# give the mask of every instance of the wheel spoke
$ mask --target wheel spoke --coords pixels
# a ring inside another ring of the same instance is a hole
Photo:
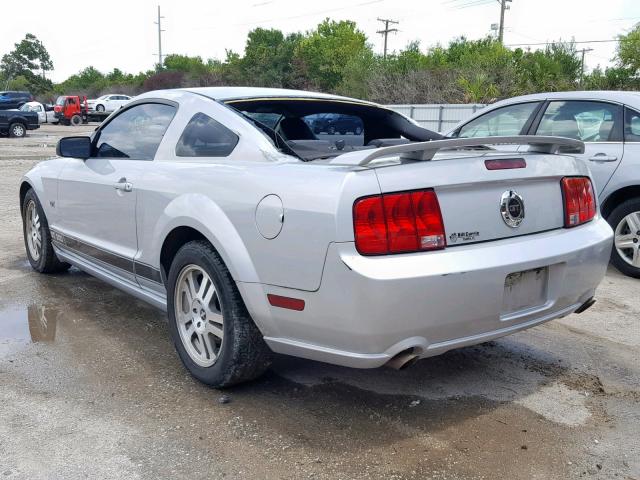
[[[206,348],[206,355],[207,359],[211,360],[215,358],[216,356],[215,350],[209,334],[205,330],[205,333],[201,334],[201,339]]]
[[[206,325],[206,331],[212,334],[221,340],[222,340],[224,336],[223,328],[221,325],[220,327],[215,323],[211,321],[208,321]]]
[[[633,255],[632,262],[633,266],[638,267],[640,267],[640,251],[638,248],[634,248],[633,251]]]
[[[212,283],[208,275],[204,274],[202,281],[199,288],[197,292],[197,298],[204,301],[202,302],[206,304],[206,296],[211,292],[216,291],[213,287]]]
[[[191,272],[186,276],[185,281],[189,300],[192,301],[196,298],[197,298],[197,292],[195,284],[196,284],[194,276],[194,272]]]
[[[640,229],[640,212],[633,212],[626,216],[625,219],[629,228],[630,229],[632,234],[636,234]]]
[[[615,240],[615,245],[616,247],[621,249],[628,248],[633,248],[635,244],[634,245],[633,239],[634,241],[635,235],[633,234],[627,234],[623,235],[616,235]]]

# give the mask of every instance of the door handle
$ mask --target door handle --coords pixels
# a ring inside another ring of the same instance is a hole
[[[608,155],[604,153],[600,152],[602,153],[597,153],[591,157],[590,156],[589,161],[600,162],[612,162],[617,160],[617,156],[613,155]]]
[[[126,181],[126,178],[122,177],[118,182],[114,184],[114,188],[121,191],[126,192],[130,192],[134,189],[132,183]]]

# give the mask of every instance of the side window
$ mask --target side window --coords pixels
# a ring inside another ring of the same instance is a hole
[[[123,158],[138,160],[153,160],[159,145],[176,111],[174,106],[163,104],[149,103],[147,104],[140,104],[123,111],[100,130],[94,149],[94,157]]]
[[[596,101],[551,101],[548,106],[542,118],[536,134],[541,135],[561,136],[589,142],[621,141],[621,125],[622,110],[620,106]]]
[[[202,113],[197,113],[190,120],[184,130],[176,146],[176,155],[183,157],[226,157],[231,153],[237,144],[239,139],[237,135],[215,120]]]
[[[469,138],[491,136],[500,136],[519,135],[529,119],[538,106],[540,102],[530,102],[502,107],[487,113],[471,121],[460,128],[457,136],[463,138]]]
[[[634,142],[640,142],[640,113],[634,110],[625,107],[625,122],[624,137],[625,141]]]

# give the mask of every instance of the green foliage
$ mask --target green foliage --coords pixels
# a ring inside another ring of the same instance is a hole
[[[151,70],[133,75],[117,69],[104,73],[90,66],[54,86],[40,74],[52,69],[53,65],[45,48],[37,38],[29,33],[11,52],[4,55],[0,63],[0,88],[31,90],[35,95],[78,94],[93,97],[106,93],[122,93],[135,94],[152,89],[188,86],[241,85],[319,90],[387,103],[457,103],[462,102],[485,103],[516,95],[544,91],[572,90],[580,87],[581,59],[572,42],[557,42],[541,50],[509,49],[492,37],[475,40],[459,37],[448,44],[422,49],[418,42],[411,42],[403,49],[384,58],[374,52],[365,35],[350,21],[334,21],[326,19],[311,31],[286,35],[278,29],[257,28],[249,32],[243,53],[227,51],[224,59],[220,60],[176,54],[166,56],[160,70]],[[582,89],[640,89],[640,25],[620,38],[615,67],[597,68],[584,76]]]
[[[342,82],[345,65],[352,59],[363,54],[365,49],[369,48],[366,44],[366,35],[356,28],[355,22],[349,21],[334,21],[326,19],[314,30],[306,34],[295,50],[295,56],[306,69],[307,75],[311,84],[324,91],[331,91],[337,88]]]
[[[24,89],[29,90],[34,94],[38,94],[43,92],[52,88],[52,83],[46,77],[46,72],[53,69],[53,63],[46,49],[40,40],[32,34],[27,33],[24,39],[18,43],[14,44],[14,50],[2,56],[0,63],[0,71],[6,83],[17,82]],[[21,76],[21,80],[17,79]]]
[[[634,75],[638,75],[640,72],[640,24],[637,24],[628,34],[619,36],[619,44],[617,49],[617,53],[619,66],[630,70]]]

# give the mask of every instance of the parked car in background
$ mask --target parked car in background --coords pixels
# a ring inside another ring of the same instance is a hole
[[[110,94],[101,96],[97,99],[92,99],[88,100],[88,106],[90,111],[105,112],[112,112],[120,108],[125,105],[130,101],[132,97],[126,95],[118,94]]]
[[[28,102],[21,106],[19,110],[23,112],[34,112],[38,114],[39,123],[58,123],[59,120],[55,117],[54,107],[50,105],[44,105],[39,102]]]
[[[494,143],[529,144],[533,137],[438,140],[441,136],[420,127],[399,113],[373,103],[324,94],[278,89],[215,87],[146,92],[108,118],[91,136],[61,138],[56,159],[39,163],[23,177],[19,190],[27,258],[38,272],[63,271],[72,264],[168,312],[170,333],[182,362],[193,376],[210,385],[225,386],[258,377],[269,365],[271,351],[352,367],[371,368],[386,364],[400,368],[420,358],[507,335],[588,308],[607,267],[612,241],[611,227],[600,217],[587,166],[571,156],[554,154],[560,147],[585,148],[579,140],[554,137],[536,138],[533,150],[519,154],[476,147]],[[319,112],[333,112],[360,118],[364,140],[359,146],[315,137],[304,118]]]
[[[640,92],[597,91],[544,93],[517,97],[498,102],[485,108],[472,117],[462,122],[446,135],[453,138],[465,138],[510,135],[555,135],[585,141],[585,152],[576,156],[588,164],[594,180],[603,216],[608,220],[615,232],[615,245],[612,251],[612,262],[621,272],[640,279]],[[530,147],[522,146],[519,151],[524,152]]]
[[[343,134],[351,133],[355,135],[361,135],[363,131],[363,126],[361,120],[357,117],[344,114],[328,113],[312,114],[305,118],[315,134],[323,133],[332,134]]]
[[[0,110],[0,134],[7,134],[11,137],[22,137],[26,136],[28,130],[33,130],[39,128],[39,121],[38,114],[34,112],[13,109],[9,110]]]
[[[19,109],[22,105],[26,103],[34,100],[32,95],[28,92],[24,91],[0,91],[0,110],[13,109]]]

